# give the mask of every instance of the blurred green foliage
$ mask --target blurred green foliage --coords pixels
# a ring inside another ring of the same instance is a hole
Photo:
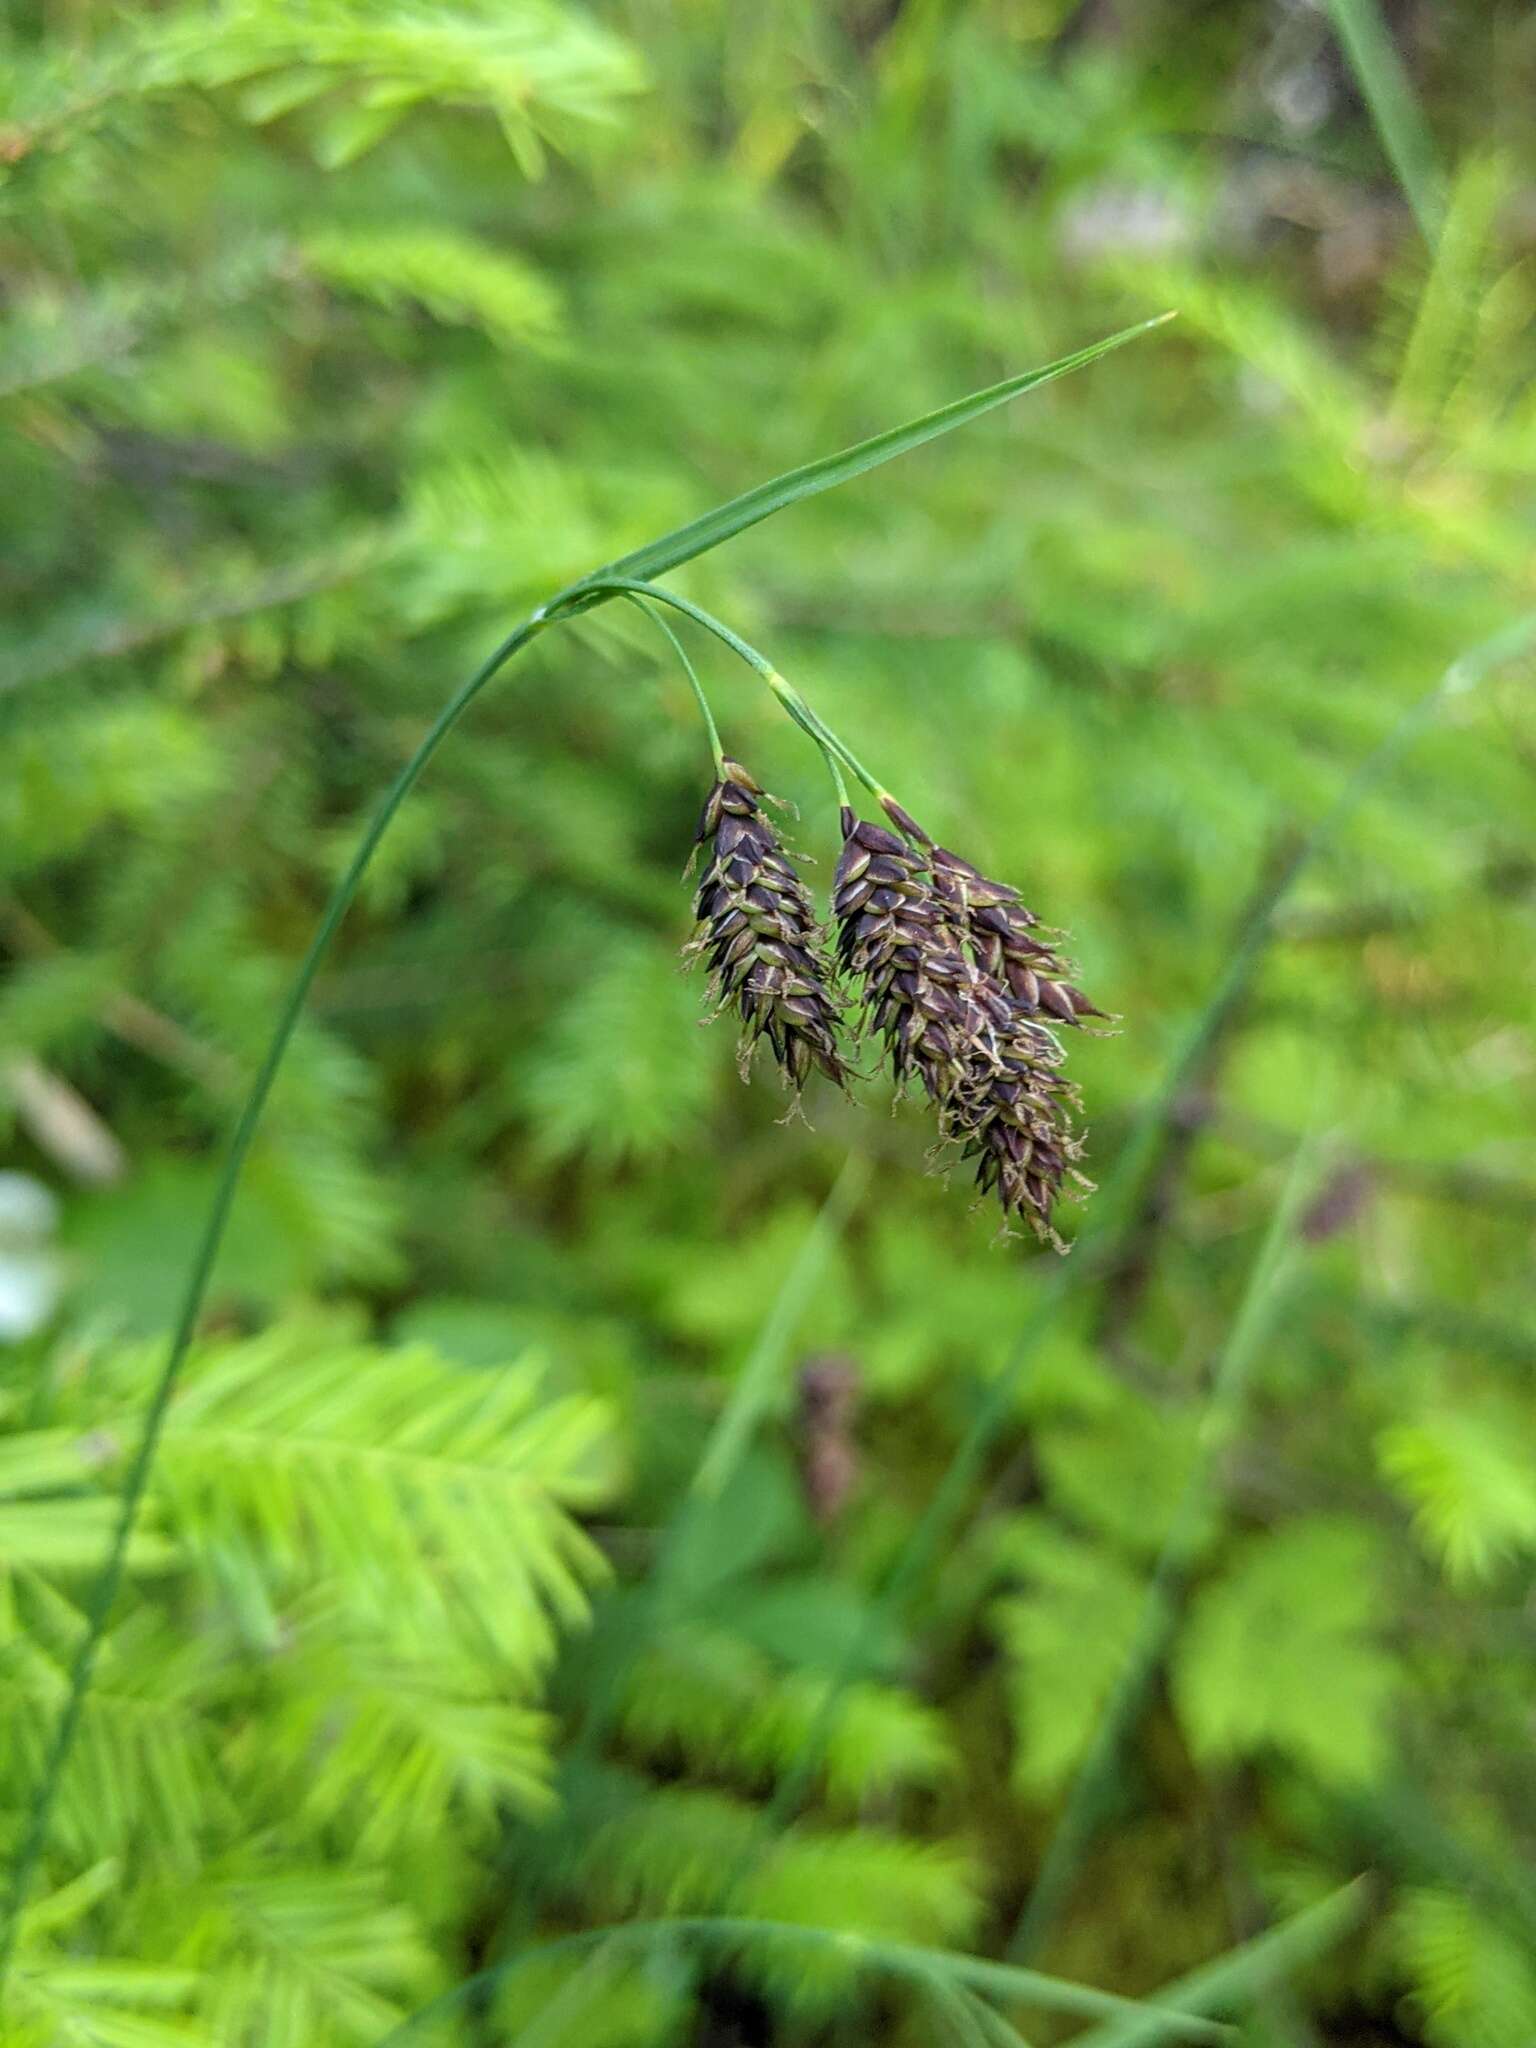
[[[515,617],[563,583],[753,482],[1171,305],[1177,325],[691,565],[677,584],[750,635],[945,840],[1072,925],[1085,980],[1126,1029],[1077,1053],[1103,1180],[1152,1106],[1151,1156],[1062,1274],[921,1172],[922,1116],[818,1094],[807,1129],[733,1075],[727,1024],[697,1030],[680,869],[710,769],[695,709],[665,642],[617,605],[545,637],[486,693],[399,818],[329,961],[258,1141],[76,1745],[5,2011],[7,2043],[361,2044],[478,1969],[523,1965],[454,2006],[433,2039],[602,2044],[919,2042],[994,2026],[943,1981],[872,1979],[837,1945],[530,1947],[617,1918],[723,1914],[1000,1955],[1043,1866],[1056,1897],[1027,1927],[1044,1968],[1133,1995],[1180,1978],[1367,1868],[1380,1878],[1350,1929],[1241,2005],[1245,2041],[1521,2048],[1536,2036],[1531,1564],[1536,1551],[1531,990],[1536,666],[1510,659],[1446,703],[1284,897],[1224,1006],[1211,1008],[1269,877],[1447,665],[1533,608],[1536,22],[1515,0],[1370,8],[1086,0],[724,1],[240,0],[212,9],[19,0],[0,35],[0,1117],[13,1176],[0,1183],[0,1821],[17,1838],[218,1154],[287,979],[372,802],[452,688]],[[821,765],[749,673],[694,641],[729,750],[802,809],[797,841],[829,874],[836,827]],[[852,1498],[818,1519],[797,1366],[832,1349],[858,1366]],[[1299,1147],[1310,1178],[1235,1409],[1213,1435],[1210,1384]],[[1005,1407],[924,1570],[902,1553],[1010,1358]],[[714,1493],[699,1459],[744,1368],[768,1410]],[[1212,1028],[1172,1100],[1158,1092],[1201,1014]],[[1000,1998],[1037,2042],[1070,2027]]]

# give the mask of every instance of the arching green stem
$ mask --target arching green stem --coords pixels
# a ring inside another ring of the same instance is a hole
[[[189,1354],[246,1159],[318,969],[384,833],[444,739],[491,678],[548,626],[574,617],[613,595],[663,604],[695,620],[764,677],[795,718],[826,752],[842,799],[845,794],[835,764],[839,756],[878,794],[878,787],[759,652],[692,602],[636,579],[614,578],[588,584],[542,608],[513,630],[450,699],[382,799],[342,877],[338,881],[292,982],[265,1054],[241,1111],[188,1277],[170,1349],[148,1406],[142,1431],[127,1472],[110,1547],[88,1603],[85,1630],[71,1665],[66,1696],[14,1860],[0,1933],[0,1990],[6,1982],[18,1939],[21,1918],[45,1851],[54,1805],[125,1572],[127,1554],[177,1385]],[[718,764],[723,757],[712,715],[680,644],[668,629],[699,697]]]
[[[1219,2043],[1230,2030],[1201,2014],[1099,1991],[1069,1980],[963,1953],[815,1927],[804,1923],[733,1916],[684,1916],[625,1922],[564,1934],[463,1980],[402,2021],[384,2037],[378,2048],[392,2048],[462,2009],[473,1993],[504,1982],[538,1958],[575,1957],[603,1943],[619,1951],[681,1941],[722,1946],[729,1953],[752,1941],[771,1941],[813,1952],[830,1952],[849,1962],[908,1981],[931,1982],[935,1974],[980,1993],[1075,2017],[1156,2024],[1159,2038]]]
[[[703,608],[664,587],[631,578],[606,578],[583,585],[577,601],[598,595],[617,594],[653,600],[671,607],[713,634],[759,674],[795,722],[824,750],[831,768],[834,760],[842,764],[881,802],[891,795],[846,744],[813,711],[799,692],[773,666],[762,653]],[[843,802],[847,795],[835,766],[832,773]]]
[[[611,596],[626,596],[652,615],[678,650],[703,712],[718,770],[723,754],[712,714],[686,654],[652,604],[663,604],[695,620],[761,675],[790,713],[826,754],[841,801],[847,797],[837,762],[844,761],[877,796],[881,788],[757,650],[692,602],[640,580],[616,577],[587,585],[539,610],[512,631],[450,699],[382,799],[343,875],[335,886],[287,994],[268,1047],[241,1111],[188,1277],[170,1349],[146,1411],[144,1425],[125,1479],[110,1548],[87,1607],[86,1627],[70,1668],[66,1697],[15,1857],[0,1932],[0,1990],[14,1956],[22,1915],[45,1851],[54,1805],[125,1572],[126,1558],[174,1395],[195,1335],[246,1159],[318,969],[385,832],[447,734],[498,671],[548,626],[577,616]]]
[[[848,791],[838,750],[817,724],[809,710],[775,670],[768,678],[769,686],[794,721],[816,744],[826,764],[834,786],[840,808],[848,807]]]
[[[717,777],[724,775],[724,755],[717,726],[710,706],[694,667],[682,643],[664,617],[651,601],[633,592],[626,592],[629,601],[655,624],[672,645],[689,681],[706,727]]]
[[[840,806],[847,807],[849,795],[841,772],[845,762],[858,779],[878,797],[883,794],[876,782],[859,764],[848,748],[823,724],[798,692],[775,670],[767,679],[770,688],[797,725],[809,735],[822,751],[838,793]]]
[[[832,780],[840,811],[850,808],[849,793],[838,757],[828,748],[823,745],[822,752]]]
[[[46,1846],[54,1804],[104,1638],[121,1587],[128,1550],[172,1399],[196,1330],[245,1161],[322,958],[352,902],[364,872],[395,815],[445,737],[489,680],[553,620],[537,612],[511,632],[449,701],[380,802],[347,869],[336,884],[287,995],[265,1055],[242,1108],[187,1281],[171,1346],[147,1410],[143,1428],[126,1476],[111,1545],[88,1604],[85,1629],[71,1665],[65,1703],[47,1754],[14,1863],[0,1936],[0,1989],[5,1982],[18,1938],[20,1922]]]

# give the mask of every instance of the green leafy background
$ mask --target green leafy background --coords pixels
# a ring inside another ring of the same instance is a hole
[[[667,643],[619,604],[548,633],[484,693],[396,821],[321,976],[254,1149],[63,1781],[0,2020],[7,2044],[369,2044],[479,1972],[409,2038],[627,2048],[1174,2037],[922,1958],[967,1953],[1230,2017],[1254,2047],[1528,2048],[1536,2033],[1531,1567],[1536,1541],[1532,952],[1536,665],[1508,638],[1366,785],[1264,916],[1286,861],[1441,674],[1533,610],[1536,24],[1515,0],[1393,5],[727,0],[232,0],[214,8],[19,0],[0,35],[0,1292],[19,1302],[0,1352],[0,1835],[19,1841],[224,1141],[298,958],[372,804],[452,690],[516,618],[562,585],[765,478],[1172,307],[1178,322],[680,570],[676,586],[748,635],[935,831],[1072,931],[1085,982],[1125,1029],[1075,1049],[1103,1195],[1065,1218],[1079,1248],[1059,1266],[925,1173],[922,1111],[819,1089],[795,1123],[680,972],[687,852],[710,770],[695,707]],[[821,764],[749,670],[683,625],[730,750],[794,804],[813,889],[831,874],[837,821]],[[832,1351],[857,1369],[838,1511],[818,1515],[800,1368]],[[1284,1932],[1362,1872],[1323,1940]]]

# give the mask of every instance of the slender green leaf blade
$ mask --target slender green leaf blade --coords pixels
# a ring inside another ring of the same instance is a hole
[[[1026,392],[1087,365],[1176,316],[1169,311],[1118,332],[1040,368],[1021,373],[845,449],[774,477],[580,580],[566,596],[614,575],[649,581],[714,548],[740,532],[804,498],[829,489],[937,437]]]
[[[1167,1985],[1151,1996],[1156,2006],[1179,2006],[1190,2012],[1231,2012],[1324,1951],[1344,1933],[1364,1905],[1365,1886],[1359,1878],[1278,1926]],[[1159,2014],[1149,2010],[1098,2026],[1076,2037],[1071,2048],[1147,2048],[1173,2038],[1182,2023],[1176,2013]]]
[[[1167,2004],[1171,1991],[1150,2002],[1124,1997],[1011,1963],[910,1944],[838,1936],[846,1951],[862,1950],[872,1967],[910,1976],[941,1973],[980,1993],[1045,2011],[1087,2016],[1104,2015],[1108,2027],[1145,2025],[1154,2030],[1147,2038],[1219,2041],[1225,2030],[1196,2011]],[[750,1929],[755,1923],[723,1921],[719,1925]]]
[[[1381,141],[1425,239],[1433,245],[1442,226],[1444,205],[1432,142],[1402,58],[1374,0],[1329,0],[1329,10],[1341,43],[1359,81]]]
[[[409,2016],[387,2035],[378,2048],[394,2048],[446,2017],[483,1990],[504,1981],[534,1959],[579,1952],[604,1942],[645,1947],[686,1939],[738,1950],[757,1941],[835,1950],[846,1959],[895,1976],[927,1983],[937,1979],[1032,2008],[1107,2020],[1091,2037],[1097,2043],[1101,2033],[1142,2023],[1154,2030],[1146,2038],[1220,2042],[1229,2030],[1204,2016],[1093,1989],[1080,1983],[961,1952],[869,1938],[799,1923],[731,1916],[684,1916],[592,1928],[527,1949],[503,1963],[464,1979]],[[1250,1951],[1277,1940],[1284,1929],[1248,1947]],[[1289,1925],[1298,1930],[1306,1915]],[[1314,1918],[1325,1909],[1310,1909]]]

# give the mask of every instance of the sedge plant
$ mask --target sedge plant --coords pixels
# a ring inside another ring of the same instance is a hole
[[[385,833],[438,748],[484,687],[547,630],[618,598],[637,605],[663,630],[683,661],[703,715],[714,771],[697,834],[706,861],[694,905],[698,927],[690,951],[706,964],[716,1005],[735,1014],[747,1063],[764,1041],[795,1101],[813,1070],[844,1087],[856,1076],[844,1048],[848,1009],[863,1007],[872,1038],[899,1083],[918,1081],[937,1115],[941,1158],[956,1147],[976,1161],[978,1184],[1046,1241],[1059,1244],[1051,1213],[1080,1148],[1067,1116],[1076,1099],[1061,1076],[1057,1029],[1102,1017],[1018,893],[939,844],[766,658],[713,616],[655,579],[807,495],[834,487],[1158,326],[1167,314],[772,481],[572,584],[517,625],[450,700],[377,806],[303,956],[230,1140],[224,1168],[191,1266],[177,1326],[145,1417],[12,1871],[0,1947],[0,1988],[13,1960],[19,1923],[46,1847],[57,1796],[119,1592],[152,1467],[256,1130],[321,962]],[[830,945],[752,774],[725,752],[714,714],[665,612],[686,617],[746,663],[826,760],[841,811],[842,849],[832,884]],[[1527,622],[1463,659],[1363,766],[1328,819],[1278,880],[1227,972],[1245,978],[1295,877],[1384,767],[1442,703],[1527,644]],[[923,1571],[1002,1414],[1019,1371],[1071,1285],[1067,1277],[1046,1295],[940,1490],[893,1569],[882,1608],[899,1603]],[[1161,1116],[1225,997],[1225,982],[1199,1021],[1122,1165],[1086,1263],[1100,1271]],[[721,1420],[719,1467],[699,1476],[711,1495],[725,1483],[763,1402],[761,1373]],[[806,1745],[804,1766],[781,1785],[774,1811],[789,1814],[815,1768],[842,1686],[834,1682]],[[861,818],[849,799],[849,778],[867,793],[881,818]],[[1179,2012],[1167,2009],[1138,2039],[1181,2030]],[[832,1206],[842,1212],[858,1191],[844,1180]],[[769,1372],[783,1345],[763,1346]]]
[[[843,812],[839,961],[854,974],[899,1079],[915,1071],[939,1108],[942,1138],[979,1156],[978,1180],[1051,1237],[1050,1208],[1076,1147],[1061,1131],[1059,1055],[1049,1024],[1098,1013],[1066,980],[1058,956],[1034,936],[1016,895],[936,846],[770,664],[720,623],[655,580],[806,496],[832,488],[1114,350],[1173,316],[1163,314],[761,484],[561,590],[514,627],[449,700],[383,796],[333,891],[295,974],[229,1140],[224,1166],[192,1257],[174,1332],[123,1483],[119,1509],[13,1861],[0,1933],[0,1995],[11,1970],[21,1923],[47,1845],[57,1798],[119,1594],[147,1487],[252,1144],[323,958],[392,822],[447,736],[500,671],[549,630],[619,597],[682,610],[749,662],[832,765]],[[704,811],[713,856],[698,901],[718,997],[736,1006],[750,1047],[764,1035],[793,1087],[813,1065],[843,1078],[805,897],[763,822],[759,788],[722,754],[706,708],[718,779]],[[902,836],[856,816],[845,800],[844,767],[861,781]],[[971,947],[961,981],[950,954]]]

